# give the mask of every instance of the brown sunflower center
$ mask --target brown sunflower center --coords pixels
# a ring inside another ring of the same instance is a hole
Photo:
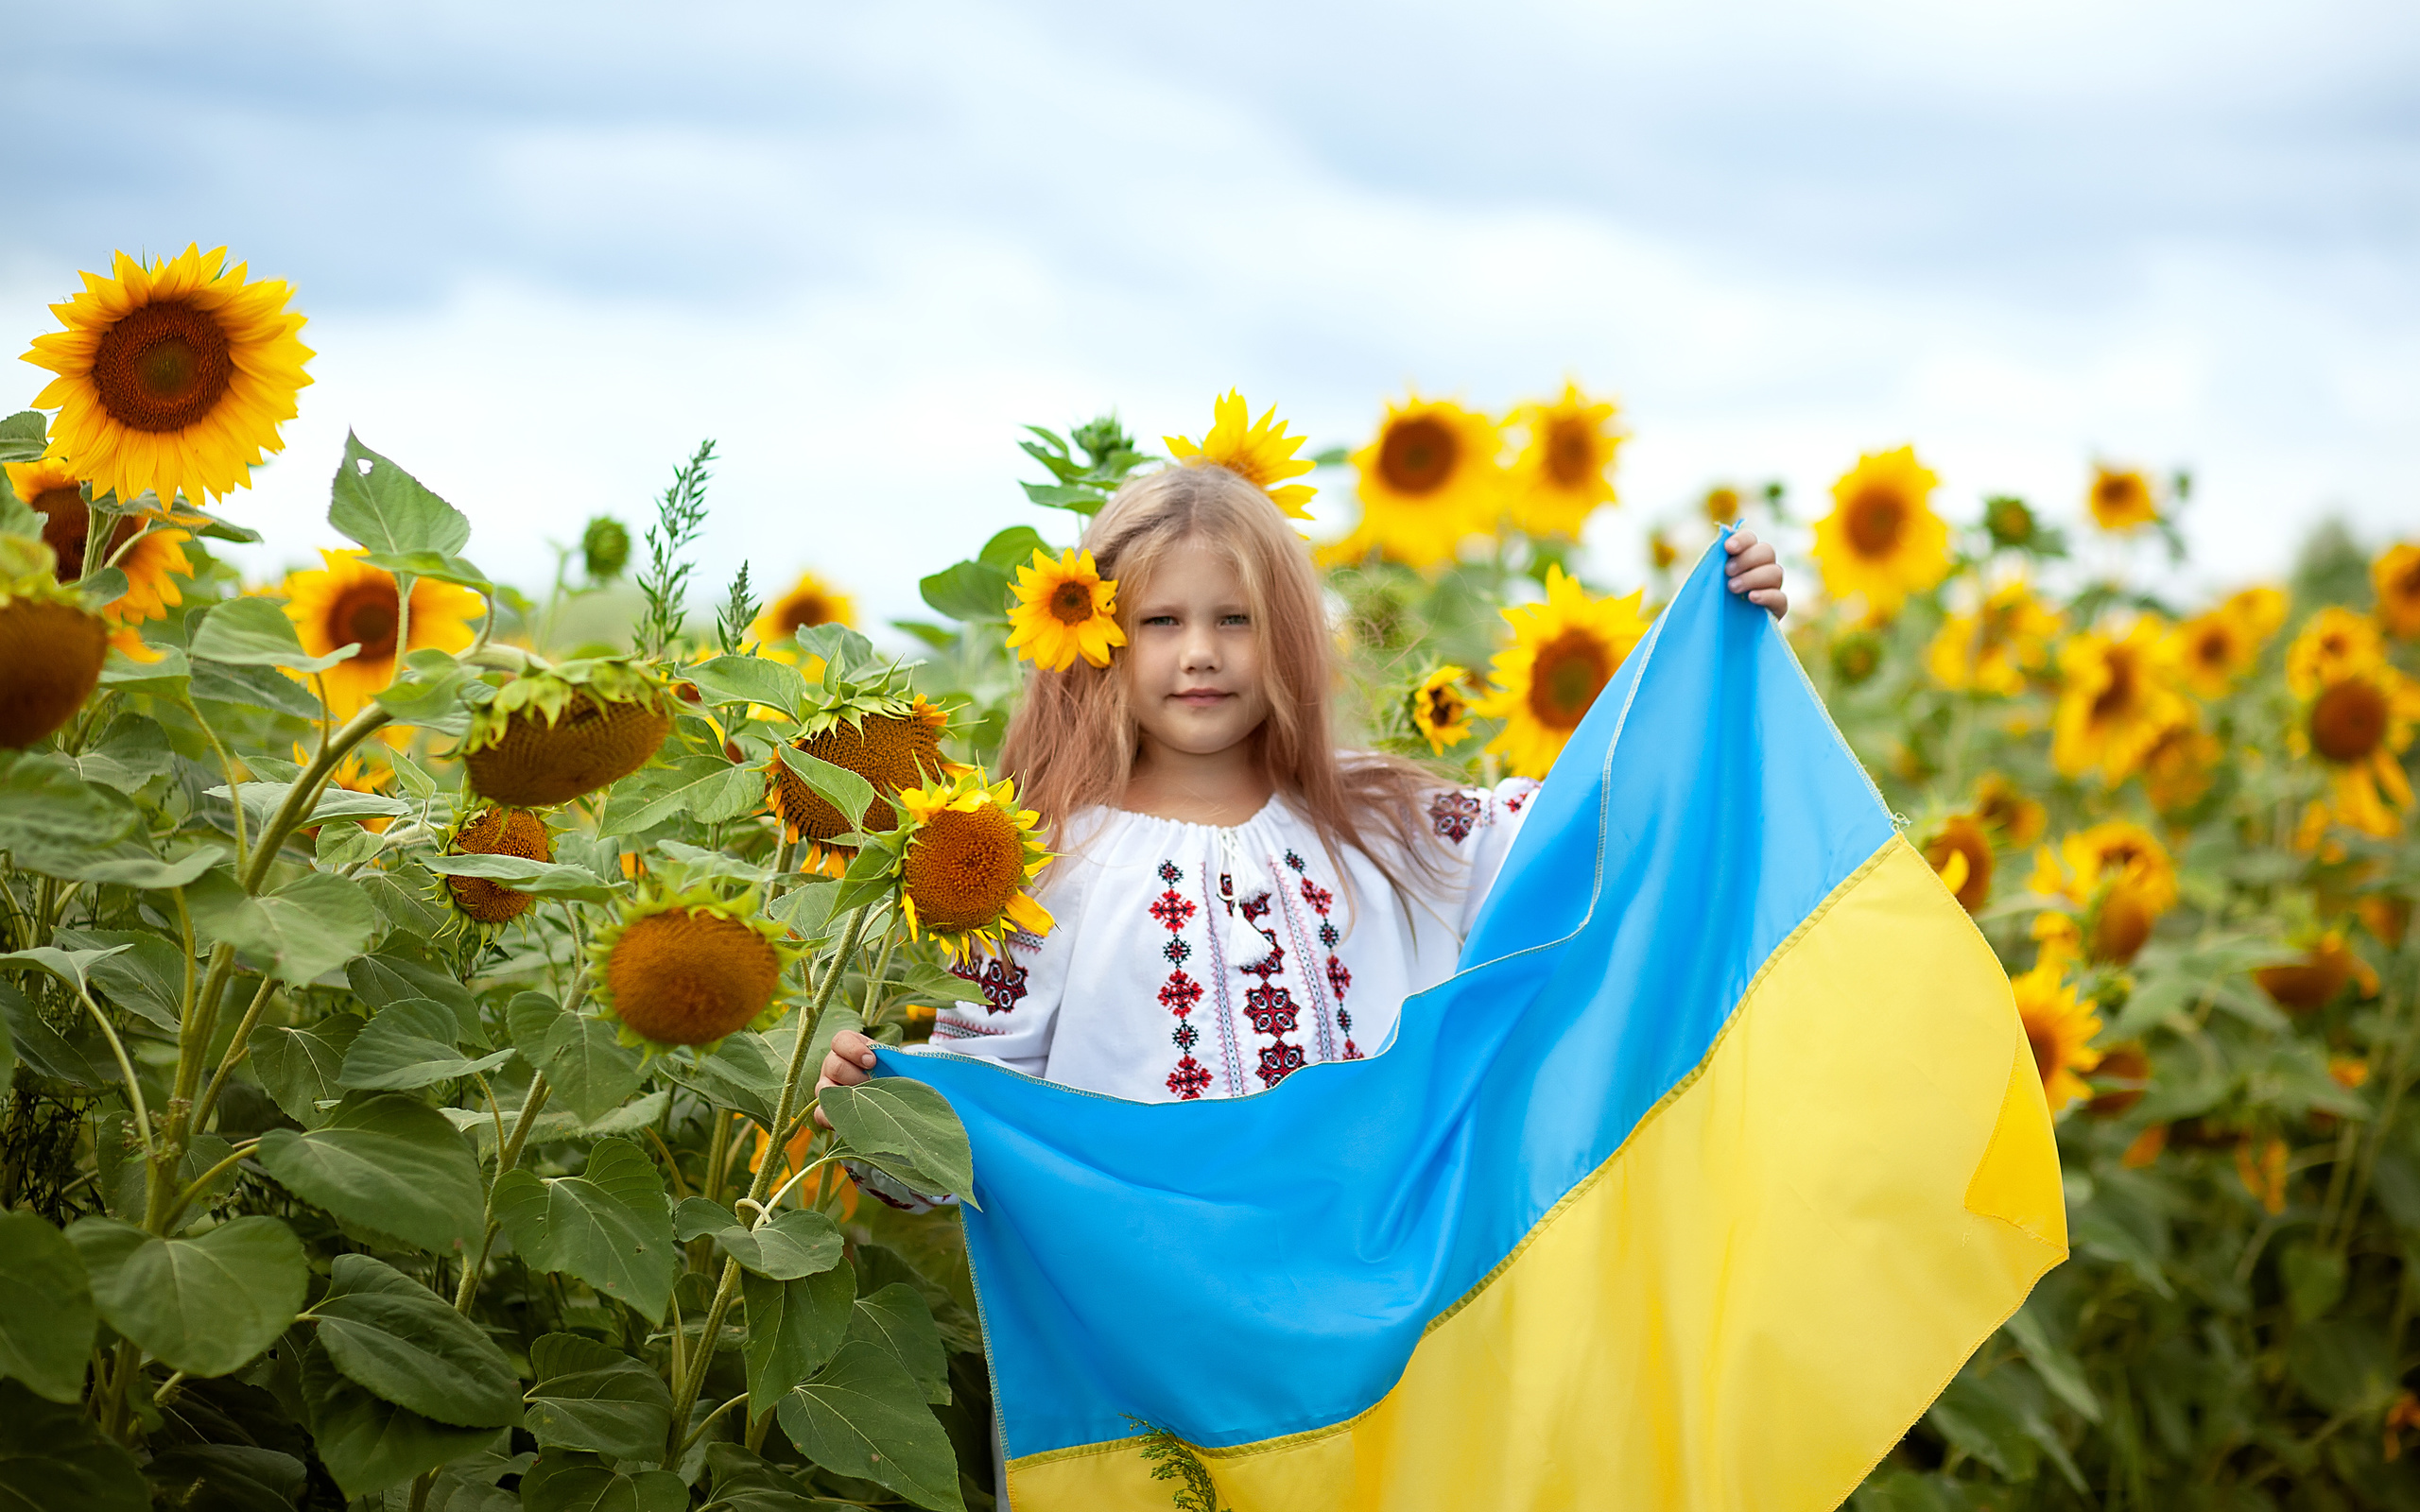
[[[2108,679],[2090,706],[2090,720],[2096,724],[2123,716],[2132,707],[2135,699],[2136,679],[2133,657],[2114,649],[2103,659]]]
[[[862,816],[865,833],[881,833],[894,828],[899,819],[887,796],[922,783],[942,771],[942,759],[935,729],[918,714],[873,713],[852,725],[843,721],[798,745],[800,749],[863,776],[880,794]],[[850,830],[842,816],[785,767],[777,768],[777,786],[784,819],[811,840],[827,840]]]
[[[1572,416],[1551,421],[1547,435],[1543,468],[1553,484],[1564,489],[1576,489],[1587,484],[1598,470],[1595,430],[1583,420]]]
[[[2024,1023],[2026,1035],[2041,1079],[2046,1086],[2061,1068],[2063,1060],[2056,1033],[2050,1026],[2028,1017]]]
[[[1377,470],[1389,488],[1399,493],[1416,495],[1436,491],[1449,480],[1459,459],[1460,445],[1453,432],[1440,421],[1423,417],[1399,421],[1390,427],[1381,445]]]
[[[836,618],[831,601],[821,593],[809,593],[794,595],[781,603],[775,617],[783,634],[791,634],[800,629],[830,623]]]
[[[2197,662],[2205,668],[2223,669],[2232,661],[2232,636],[2227,627],[2213,625],[2204,627],[2192,644],[2191,653]]]
[[[1060,583],[1052,592],[1047,601],[1049,613],[1061,623],[1072,626],[1080,625],[1091,619],[1095,612],[1091,585],[1071,579]]]
[[[2384,695],[2372,683],[2363,679],[2332,683],[2321,695],[2312,707],[2309,729],[2311,744],[2322,756],[2333,762],[2349,765],[2367,758],[2379,747],[2387,730],[2388,709]]]
[[[60,582],[73,582],[82,576],[91,516],[79,488],[72,484],[40,491],[27,503],[43,517],[43,539],[56,555],[56,574]],[[141,520],[130,517],[120,519],[112,536],[112,554],[126,545],[143,528]]]
[[[2416,558],[2391,579],[2389,593],[2395,599],[2407,601],[2420,601],[2420,558]]]
[[[1527,701],[1531,713],[1550,730],[1574,730],[1616,670],[1616,662],[1609,647],[1594,635],[1575,628],[1540,647],[1535,656]]]
[[[393,658],[399,616],[399,599],[392,582],[356,582],[342,591],[329,610],[326,624],[332,644],[360,644],[359,661],[366,662]]]
[[[905,886],[924,928],[939,932],[958,932],[992,926],[1000,918],[1025,881],[1023,844],[1015,822],[998,807],[988,803],[973,811],[942,810],[917,830],[904,865]]]
[[[1427,721],[1434,727],[1442,729],[1459,722],[1462,716],[1464,709],[1463,701],[1459,694],[1449,686],[1442,686],[1428,691]]]
[[[112,419],[128,428],[151,433],[176,432],[205,419],[227,392],[234,372],[228,337],[212,316],[181,300],[145,305],[121,318],[102,337],[93,359],[92,377],[101,402]]]
[[[1853,549],[1860,556],[1872,559],[1889,557],[1898,546],[1905,532],[1908,515],[1906,501],[1893,490],[1870,488],[1852,498],[1845,512],[1846,534]]]

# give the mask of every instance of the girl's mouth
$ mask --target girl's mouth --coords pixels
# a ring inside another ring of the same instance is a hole
[[[1178,701],[1196,707],[1208,707],[1234,696],[1216,690],[1197,690],[1182,691],[1172,696]]]

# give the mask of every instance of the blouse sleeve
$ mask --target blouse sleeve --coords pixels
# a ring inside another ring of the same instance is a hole
[[[1428,817],[1439,838],[1469,866],[1455,924],[1458,935],[1467,936],[1526,819],[1531,799],[1540,784],[1534,778],[1515,777],[1490,788],[1438,789],[1429,799]]]
[[[1076,933],[1072,927],[1082,901],[1082,861],[1065,858],[1052,864],[1056,878],[1046,872],[1039,899],[1059,922],[1044,936],[1014,929],[1007,936],[1006,949],[996,956],[980,956],[951,969],[966,985],[966,992],[958,1002],[938,1011],[930,1041],[933,1048],[996,1061],[1015,1071],[1039,1077],[1046,1074]]]

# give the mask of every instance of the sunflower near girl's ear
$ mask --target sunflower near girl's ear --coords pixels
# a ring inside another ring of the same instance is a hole
[[[1013,590],[1017,602],[1009,613],[1011,629],[1006,644],[1045,670],[1061,671],[1072,666],[1080,656],[1095,667],[1108,666],[1111,649],[1128,643],[1115,618],[1116,579],[1102,579],[1090,551],[1063,550],[1055,561],[1045,548],[1036,548],[1031,564],[1020,567]]]

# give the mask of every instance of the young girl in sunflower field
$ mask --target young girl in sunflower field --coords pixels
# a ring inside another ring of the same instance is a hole
[[[1028,594],[1072,596],[1058,623],[1028,615],[1014,636],[1037,661],[1008,730],[999,765],[1041,817],[1056,858],[1041,875],[1039,897],[1056,923],[1043,937],[1016,931],[999,958],[979,962],[978,995],[940,1012],[931,1044],[1088,1091],[1143,1102],[1238,1096],[1265,1091],[1307,1063],[1374,1056],[1386,1046],[1405,1000],[1444,980],[1519,828],[1536,781],[1516,777],[1491,788],[1458,787],[1405,760],[1335,748],[1329,726],[1332,634],[1308,547],[1262,488],[1225,467],[1195,461],[1130,480],[1100,511],[1082,537],[1084,558],[1026,570]],[[1773,549],[1743,529],[1729,537],[1729,587],[1779,617],[1788,607]],[[875,1058],[864,1036],[840,1033],[821,1070],[821,1085],[863,1083]]]

